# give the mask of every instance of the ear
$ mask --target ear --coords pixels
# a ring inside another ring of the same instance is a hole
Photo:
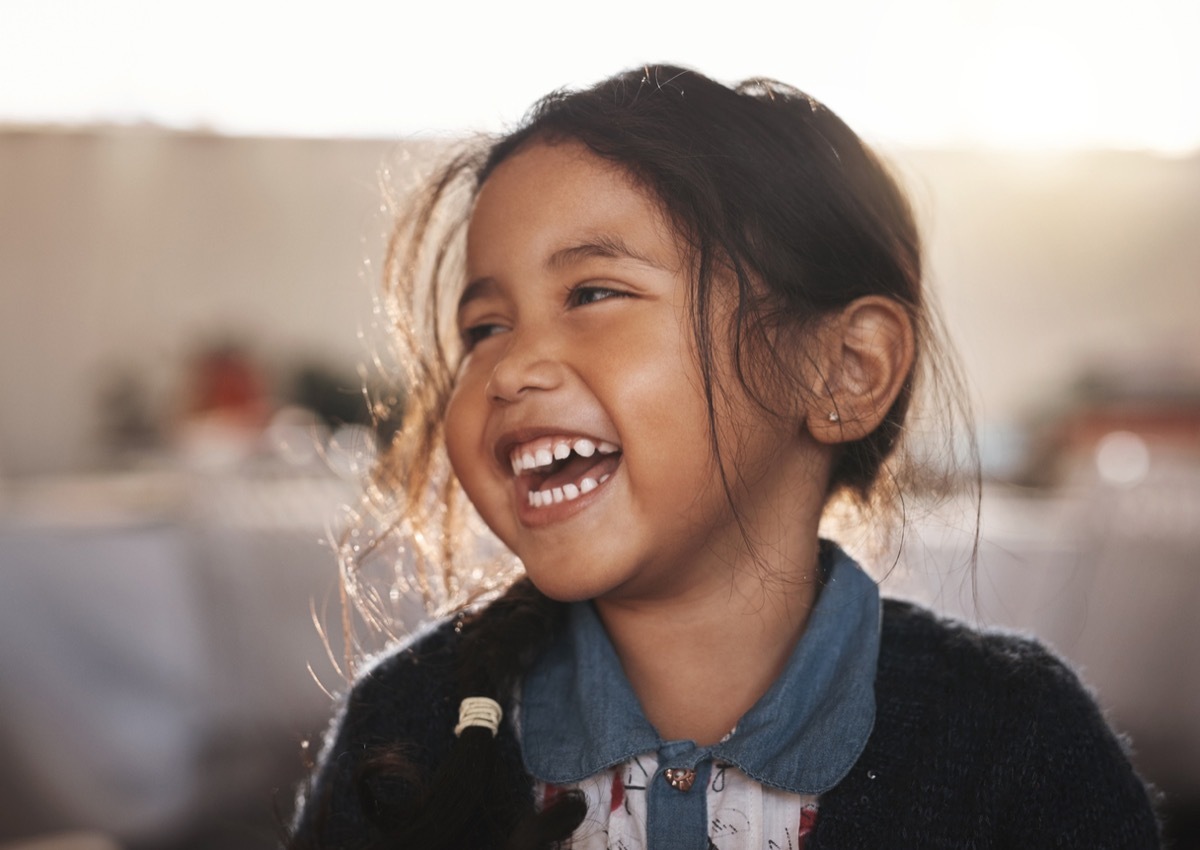
[[[832,445],[858,440],[873,432],[881,423],[897,398],[911,370],[915,354],[915,333],[907,311],[898,301],[882,296],[867,296],[855,300],[829,319],[817,334],[818,351],[812,352],[812,363],[819,370],[813,385],[813,398],[805,413],[806,428],[818,442]]]

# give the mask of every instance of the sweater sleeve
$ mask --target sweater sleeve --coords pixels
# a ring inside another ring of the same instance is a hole
[[[865,752],[845,779],[823,795],[811,850],[899,847],[950,848],[1158,848],[1157,825],[1149,794],[1131,766],[1127,752],[1074,672],[1041,644],[1024,636],[976,630],[908,603],[886,600],[876,692],[876,723]]]
[[[370,846],[381,836],[373,816],[371,801],[385,796],[393,802],[413,793],[416,785],[404,777],[419,781],[444,754],[452,742],[454,708],[449,690],[452,677],[448,675],[451,663],[443,635],[435,632],[417,645],[398,648],[361,675],[347,695],[342,698],[310,779],[301,789],[288,846],[291,850],[344,850]],[[402,758],[406,769],[382,771],[386,778],[371,770],[382,758],[394,764]]]
[[[1008,703],[1011,713],[1002,723],[1001,734],[1009,738],[999,767],[1004,780],[1002,795],[1006,800],[1002,814],[1014,847],[1159,848],[1158,825],[1148,791],[1132,767],[1126,747],[1109,726],[1095,702],[1068,666],[1033,641],[1015,640],[1008,644],[1021,678],[1012,680],[1014,691]]]

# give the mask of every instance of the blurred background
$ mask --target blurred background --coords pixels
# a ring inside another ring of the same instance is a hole
[[[689,64],[723,80],[772,75],[817,95],[886,154],[909,187],[927,236],[930,274],[973,389],[985,481],[977,570],[967,568],[974,516],[912,516],[903,560],[886,580],[892,589],[989,625],[1033,631],[1074,662],[1158,789],[1177,847],[1200,847],[1200,289],[1200,8],[1193,0],[983,0],[769,4],[751,1],[711,14],[614,0],[584,12],[546,3],[450,6],[352,2],[314,12],[281,3],[169,4],[0,1],[0,847],[35,846],[46,836],[73,836],[80,848],[271,848],[303,768],[303,741],[323,730],[340,677],[335,558],[327,541],[355,496],[378,437],[362,400],[378,335],[372,299],[387,221],[380,182],[395,184],[457,133],[506,128],[540,94],[654,60]]]

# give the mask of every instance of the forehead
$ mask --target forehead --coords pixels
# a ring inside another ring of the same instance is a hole
[[[679,266],[675,235],[657,198],[641,187],[625,169],[598,156],[578,142],[550,144],[539,141],[521,149],[500,164],[482,185],[469,220],[467,240],[469,277],[492,274],[494,265],[522,261],[544,261],[574,244],[603,241],[608,237],[642,251],[664,265]]]

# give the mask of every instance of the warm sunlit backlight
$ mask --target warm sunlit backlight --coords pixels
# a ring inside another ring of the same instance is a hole
[[[610,0],[603,15],[547,0],[523,0],[518,17],[492,4],[464,10],[453,4],[410,4],[379,0],[352,0],[333,8],[218,0],[197,7],[140,0],[6,0],[0,7],[0,123],[145,122],[242,134],[382,136],[497,129],[518,119],[533,98],[555,88],[600,78],[618,69],[664,59],[692,66],[725,80],[764,75],[791,82],[826,101],[869,139],[906,145],[1047,149],[1094,147],[1141,148],[1176,154],[1200,147],[1200,53],[1191,44],[1200,28],[1200,4],[1193,0],[917,0],[899,5],[870,0],[795,5],[749,0],[729,14],[707,18],[678,14],[670,5]]]
[[[965,121],[965,140],[991,147],[1037,150],[1088,147],[1145,148],[1174,154],[1195,148],[1200,140],[1200,108],[1188,107],[1187,86],[1198,77],[1196,69],[1187,67],[1180,41],[1184,33],[1174,32],[1160,5],[1152,3],[1118,12],[1095,5],[1075,8],[1069,3],[1041,5],[1036,13],[1014,19],[998,18],[962,71],[959,95]]]
[[[1087,74],[1081,59],[1071,44],[1054,42],[1043,33],[1027,32],[996,37],[962,80],[968,134],[987,144],[1000,147],[1033,148],[1069,147],[1096,135],[1099,108],[1095,79]]]

